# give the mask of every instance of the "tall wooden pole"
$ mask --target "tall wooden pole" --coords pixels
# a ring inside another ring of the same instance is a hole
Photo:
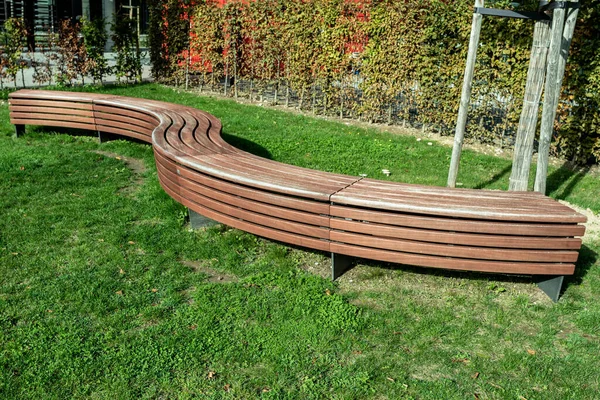
[[[569,51],[574,31],[579,9],[575,7],[567,10],[568,15],[565,23],[565,9],[558,9],[554,10],[552,33],[549,56],[547,78],[545,90],[538,154],[538,159],[534,190],[545,194],[546,190],[546,185],[549,151],[560,93]],[[578,3],[578,0],[571,1],[572,4]]]
[[[472,83],[476,58],[477,49],[479,42],[482,20],[482,15],[478,13],[473,13],[472,26],[466,65],[463,84],[459,110],[456,125],[453,149],[447,184],[448,187],[455,187],[457,178],[465,131],[472,87]],[[475,7],[484,7],[484,1],[482,0],[475,0]]]
[[[509,181],[509,190],[516,191],[526,191],[528,187],[530,169],[533,152],[533,144],[537,123],[539,106],[546,70],[546,62],[548,47],[550,21],[546,20],[542,20],[535,23],[534,30],[533,41],[522,110],[519,123],[513,156],[513,162],[511,174]]]

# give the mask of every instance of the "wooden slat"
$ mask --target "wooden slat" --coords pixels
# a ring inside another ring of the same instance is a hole
[[[207,176],[183,166],[177,164],[173,161],[166,158],[155,151],[155,156],[157,164],[167,169],[173,173],[178,174],[184,178],[215,189],[235,195],[253,199],[261,202],[299,210],[304,210],[316,214],[329,215],[329,203],[324,202],[312,201],[263,191]]]
[[[573,275],[575,264],[547,263],[507,262],[488,261],[474,260],[411,254],[377,249],[368,248],[332,242],[330,246],[331,251],[334,253],[369,259],[417,266],[455,270],[472,271],[494,273],[520,274],[535,275]]]
[[[267,226],[279,230],[301,234],[304,236],[314,237],[322,239],[329,239],[329,229],[307,225],[285,220],[271,216],[268,216],[228,205],[207,197],[190,191],[182,187],[176,182],[171,182],[162,175],[161,182],[172,189],[179,192],[181,196],[189,199],[194,202],[229,216],[247,221],[259,225]]]
[[[45,100],[38,100],[22,99],[9,97],[9,106],[34,106],[48,108],[54,108],[75,109],[88,110],[92,111],[93,108],[92,103],[79,103],[62,101],[52,100],[51,99]]]
[[[485,260],[508,261],[549,262],[576,263],[578,256],[578,251],[536,250],[520,250],[500,248],[486,248],[470,246],[456,246],[452,245],[421,242],[413,240],[409,240],[393,239],[347,232],[341,232],[333,230],[330,235],[332,241],[374,248],[437,256],[474,259]]]
[[[237,207],[266,215],[320,227],[328,227],[330,219],[326,216],[276,206],[272,204],[255,201],[251,199],[233,195],[194,182],[177,175],[165,168],[161,165],[157,164],[158,170],[164,181],[176,182],[179,187],[206,197]]]
[[[96,125],[98,131],[103,131],[107,128],[113,128],[114,130],[121,131],[123,136],[129,136],[128,132],[132,132],[140,134],[148,137],[152,134],[152,130],[135,125],[115,121],[105,120],[95,118]]]
[[[480,219],[504,221],[557,222],[561,223],[572,222],[585,222],[585,217],[580,214],[574,212],[570,215],[558,215],[544,212],[544,209],[534,210],[526,210],[517,208],[511,209],[506,207],[502,208],[484,207],[465,204],[461,206],[450,207],[441,202],[433,202],[420,198],[404,199],[379,197],[375,194],[353,194],[344,190],[333,195],[331,199],[334,203],[391,211],[397,211],[423,215],[435,215],[474,219]]]
[[[51,107],[27,106],[11,106],[10,109],[11,114],[18,113],[24,113],[49,114],[74,115],[88,117],[94,117],[93,111],[84,109],[59,108]]]
[[[317,250],[326,251],[330,251],[330,242],[316,239],[286,232],[280,231],[233,218],[202,206],[179,196],[163,185],[163,189],[173,198],[180,203],[196,212],[209,218],[235,228],[264,237],[288,243],[292,243],[298,246]]]
[[[416,228],[407,228],[378,224],[367,224],[354,221],[348,221],[333,218],[330,222],[330,228],[340,230],[375,235],[385,238],[391,238],[415,240],[436,243],[443,243],[457,245],[505,248],[528,249],[554,249],[558,250],[579,249],[581,245],[581,239],[577,238],[522,237],[518,236],[476,234],[448,232]]]
[[[97,119],[96,124],[107,124],[109,125],[115,122],[132,125],[147,130],[152,131],[156,126],[156,121],[151,122],[147,122],[136,117],[117,114],[111,114],[102,112],[94,111],[93,116]]]
[[[108,118],[103,115],[125,116],[136,120],[138,124],[143,123],[148,124],[149,128],[154,128],[159,120],[147,111],[143,112],[136,110],[114,106],[106,106],[95,104],[93,104],[93,108],[94,112],[102,118]]]
[[[132,131],[124,130],[120,128],[116,128],[105,126],[98,126],[94,129],[101,132],[115,134],[121,136],[135,139],[143,141],[151,144],[152,142],[151,136],[146,134],[138,133]]]
[[[68,123],[74,122],[79,123],[88,123],[93,125],[94,121],[93,117],[89,117],[72,115],[50,114],[45,114],[37,113],[35,114],[23,112],[12,112],[11,117],[16,120],[30,119],[33,117],[38,120],[61,121]]]
[[[285,242],[291,233],[293,237],[300,236],[308,239],[312,238],[316,240],[322,239],[329,240],[329,229],[318,228],[269,217],[263,215],[229,206],[200,195],[196,195],[185,189],[177,186],[160,176],[161,185],[164,189],[176,194],[182,199],[186,199],[188,203],[192,203],[201,206],[200,214],[208,216],[206,211],[210,210],[224,216],[227,216],[229,220],[234,219],[240,220],[257,227],[263,227],[272,231],[268,237]],[[279,234],[288,232],[286,236]]]
[[[31,119],[16,119],[11,117],[10,123],[14,125],[24,125],[45,126],[60,127],[73,128],[87,130],[96,130],[94,123],[83,123],[62,121],[58,121],[43,119],[45,120]],[[30,117],[34,117],[33,115]]]
[[[417,198],[430,205],[444,205],[449,208],[468,206],[478,209],[493,208],[499,210],[522,210],[525,214],[530,210],[540,210],[540,202],[547,202],[545,209],[548,213],[559,214],[564,211],[568,211],[569,216],[573,211],[555,201],[550,201],[542,196],[519,193],[511,198],[503,195],[498,191],[464,189],[459,192],[448,192],[455,189],[442,188],[443,190],[433,187],[429,189],[419,186],[403,184],[387,185],[380,188],[363,180],[359,183],[351,186],[344,193],[357,196],[376,197],[399,201],[413,201]]]
[[[333,216],[361,221],[365,221],[391,225],[448,231],[528,236],[553,236],[557,237],[584,236],[585,226],[571,223],[563,224],[549,223],[545,224],[512,222],[467,220],[454,218],[421,216],[402,213],[394,213],[377,210],[371,210],[333,205],[331,205],[331,215]]]

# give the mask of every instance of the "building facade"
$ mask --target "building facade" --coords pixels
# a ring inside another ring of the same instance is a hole
[[[138,20],[141,33],[145,33],[147,28],[148,14],[146,0],[0,0],[0,23],[2,27],[5,20],[12,17],[23,18],[28,28],[27,47],[33,51],[37,43],[49,32],[55,33],[60,21],[67,19],[78,19],[84,16],[89,19],[103,18],[107,25],[107,30],[110,30],[110,25],[114,18],[114,14],[122,14]]]

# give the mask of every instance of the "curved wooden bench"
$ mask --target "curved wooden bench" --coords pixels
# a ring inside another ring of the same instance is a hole
[[[158,101],[99,94],[28,90],[20,90],[9,95],[11,122],[20,134],[26,125],[58,126],[85,129],[138,139],[152,144],[160,183],[169,195],[192,211],[214,220],[245,231],[287,243],[334,253],[333,278],[337,277],[348,265],[348,256],[427,267],[510,274],[539,275],[546,281],[544,290],[557,300],[563,276],[573,274],[585,228],[586,217],[537,192],[511,192],[446,188],[388,182],[312,170],[271,161],[233,147],[221,139],[221,122],[209,114],[193,108]]]

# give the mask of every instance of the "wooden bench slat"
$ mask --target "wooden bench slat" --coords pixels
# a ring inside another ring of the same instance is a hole
[[[329,203],[307,200],[263,191],[207,176],[183,166],[177,164],[171,160],[167,159],[155,151],[155,157],[157,164],[173,173],[178,174],[184,178],[197,183],[225,192],[238,196],[254,199],[266,203],[299,210],[304,210],[318,215],[329,214]]]
[[[329,229],[322,228],[294,222],[274,217],[235,207],[229,205],[190,191],[170,181],[163,175],[161,178],[161,184],[168,187],[182,197],[190,200],[196,203],[230,217],[237,218],[256,225],[260,225],[284,231],[300,234],[304,236],[322,239],[329,239]]]
[[[554,223],[545,224],[532,222],[526,223],[498,221],[490,224],[490,221],[466,220],[441,216],[437,218],[429,216],[420,216],[402,213],[395,213],[378,210],[372,210],[336,205],[332,205],[330,209],[332,216],[376,223],[400,226],[450,231],[509,235],[526,236],[557,236],[561,237],[578,236],[583,236],[585,232],[585,226],[571,223],[566,224]]]
[[[263,189],[275,192],[328,201],[333,193],[343,189],[344,185],[318,184],[309,184],[305,181],[298,179],[298,175],[288,175],[283,177],[272,174],[260,176],[249,171],[242,172],[234,166],[238,160],[235,155],[226,156],[217,155],[203,157],[201,161],[185,163],[186,159],[181,162],[194,169],[198,169],[210,175],[249,186]]]
[[[79,123],[83,123],[94,124],[94,119],[95,118],[91,117],[72,115],[46,114],[38,113],[35,114],[23,112],[12,112],[11,117],[16,120],[22,120],[35,118],[37,120],[44,121],[42,120],[57,121],[63,121],[67,123],[75,122]]]
[[[136,127],[143,128],[144,130],[152,132],[156,126],[156,121],[150,123],[133,116],[126,116],[118,114],[113,114],[101,112],[94,110],[93,115],[96,120],[96,123],[100,125],[104,124],[107,125],[111,125],[114,123],[121,123],[127,125],[132,125]]]
[[[87,110],[92,111],[93,107],[92,103],[79,103],[46,99],[35,100],[14,98],[10,97],[9,100],[9,109],[14,106],[25,106],[49,108],[62,109],[70,110],[75,109]]]
[[[537,250],[541,249],[570,250],[580,249],[581,243],[581,238],[560,237],[528,236],[523,237],[516,235],[487,234],[452,232],[440,230],[423,229],[414,227],[400,227],[373,223],[367,224],[356,221],[349,221],[333,218],[330,222],[330,227],[337,230],[375,235],[384,238],[392,238],[458,245],[503,248],[530,249]]]
[[[483,260],[508,261],[547,262],[576,263],[578,256],[578,251],[527,249],[510,249],[490,247],[462,246],[424,242],[413,240],[384,238],[370,235],[332,230],[330,237],[332,241],[374,248],[437,256],[463,258]]]
[[[125,131],[121,128],[116,128],[108,126],[97,126],[93,129],[100,132],[109,133],[117,135],[135,139],[151,144],[152,140],[151,135],[141,132],[126,131],[128,134],[124,135]]]
[[[260,202],[249,198],[245,198],[217,190],[213,188],[196,183],[181,176],[177,175],[161,165],[157,167],[164,181],[176,182],[179,187],[198,194],[236,207],[279,218],[319,227],[329,227],[329,218],[321,215],[272,205],[272,204]]]
[[[549,214],[543,209],[529,209],[490,207],[477,206],[465,204],[461,206],[450,207],[442,202],[429,201],[425,199],[414,198],[401,201],[397,198],[393,199],[377,197],[373,195],[349,193],[345,190],[334,195],[331,200],[335,203],[389,211],[398,211],[417,214],[448,216],[462,218],[495,220],[516,221],[561,222],[585,222],[585,217],[572,211],[570,215],[562,214]]]
[[[332,252],[356,257],[423,267],[468,271],[495,273],[519,274],[534,275],[573,275],[575,264],[547,263],[509,262],[475,260],[412,254],[350,245],[333,242],[329,245]]]
[[[330,251],[330,242],[274,229],[260,225],[253,224],[247,221],[234,218],[211,209],[182,197],[177,193],[166,186],[162,186],[162,181],[161,185],[166,192],[179,203],[206,217],[225,224],[234,228],[240,229],[260,236],[289,243],[293,243],[299,246],[324,251]]]
[[[33,115],[26,119],[24,118],[19,119],[10,117],[10,123],[14,125],[25,125],[42,126],[61,127],[95,131],[96,129],[94,123],[85,123],[65,121],[59,121],[44,119],[34,119]]]
[[[386,190],[378,190],[362,181],[345,190],[345,194],[351,194],[360,197],[378,197],[393,200],[411,199],[418,198],[424,201],[437,202],[441,202],[450,205],[472,205],[474,206],[503,208],[508,207],[523,209],[533,208],[540,209],[540,202],[544,203],[544,208],[548,211],[552,210],[556,214],[564,213],[573,214],[573,211],[567,207],[540,194],[530,195],[519,193],[512,198],[504,196],[498,191],[488,191],[485,195],[469,194],[471,192],[477,192],[477,190],[463,191],[455,193],[449,191],[428,190],[422,187],[416,187],[412,185],[402,184],[397,184],[392,186],[388,186]]]
[[[94,117],[93,111],[84,109],[62,108],[49,107],[31,106],[25,106],[15,105],[10,107],[11,114],[20,113],[18,114],[25,113],[48,114],[71,115],[90,117]]]

